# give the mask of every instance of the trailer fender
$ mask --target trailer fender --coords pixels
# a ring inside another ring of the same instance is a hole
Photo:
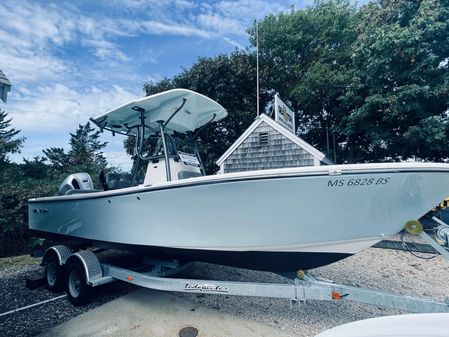
[[[50,247],[45,251],[45,252],[41,262],[41,266],[46,266],[50,257],[50,256],[55,255],[59,261],[59,265],[61,266],[65,265],[66,262],[69,257],[72,253],[71,249],[64,245],[58,245]]]
[[[76,260],[80,262],[84,270],[86,277],[86,282],[88,285],[92,285],[92,282],[101,278],[102,278],[103,274],[101,264],[97,256],[92,252],[88,250],[83,250],[85,251],[80,251],[70,255],[66,262],[67,266],[68,265]]]

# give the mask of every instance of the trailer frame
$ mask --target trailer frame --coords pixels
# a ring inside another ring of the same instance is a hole
[[[140,267],[138,271],[100,262],[95,252],[88,250],[78,251],[67,256],[68,247],[61,245],[48,248],[48,253],[60,257],[59,262],[60,268],[67,272],[65,279],[68,298],[74,305],[83,305],[89,302],[93,293],[93,288],[118,280],[146,288],[164,291],[241,296],[280,298],[289,300],[290,306],[303,304],[310,300],[329,301],[349,301],[396,309],[411,312],[449,312],[449,300],[444,301],[390,293],[382,290],[375,290],[335,283],[331,280],[315,277],[309,272],[299,271],[293,283],[279,284],[275,283],[245,282],[175,278],[167,277],[177,273],[187,267],[174,260],[166,260],[144,259],[146,266],[145,268]],[[74,280],[82,280],[83,284],[69,284]],[[80,273],[74,277],[68,273]]]

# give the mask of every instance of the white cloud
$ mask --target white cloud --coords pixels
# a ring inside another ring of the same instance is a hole
[[[105,40],[96,40],[86,39],[82,41],[83,45],[94,48],[94,52],[96,56],[102,60],[115,60],[119,61],[126,62],[131,59],[123,53],[116,44]]]
[[[223,1],[219,1],[214,7],[214,9],[222,14],[223,16],[233,18],[240,21],[245,27],[252,23],[256,18],[260,19],[270,13],[274,14],[283,11],[288,11],[289,7],[284,6],[278,2],[273,1],[255,0],[257,1],[247,0],[243,0],[231,1],[225,0]]]
[[[169,37],[178,36],[185,37],[195,49],[195,42],[215,41],[209,45],[211,50],[217,46],[216,42],[241,48],[246,35],[245,30],[253,21],[255,17],[260,18],[269,13],[288,9],[277,3],[264,0],[247,0],[203,2],[190,0],[112,0],[94,3],[63,1],[54,2],[23,0],[0,0],[0,67],[12,82],[13,86],[6,108],[13,120],[14,126],[26,134],[37,130],[48,136],[40,142],[34,139],[31,144],[25,143],[27,155],[41,146],[48,147],[48,142],[53,142],[52,133],[67,134],[74,131],[79,123],[86,123],[88,119],[135,98],[146,80],[156,81],[170,75],[161,70],[148,71],[155,63],[165,66],[166,49],[173,53],[171,46],[165,49],[160,40],[169,41]],[[108,158],[118,163],[122,158],[113,151]],[[82,9],[85,5],[90,11]],[[153,40],[159,44],[152,45]],[[67,144],[53,144],[58,146]]]
[[[68,69],[66,62],[47,53],[39,53],[32,50],[22,50],[18,52],[12,48],[4,45],[4,48],[0,48],[0,64],[10,80],[14,83],[23,82],[46,81],[53,81],[61,78]]]
[[[196,7],[194,2],[190,1],[182,0],[175,0],[174,3],[174,4],[177,8],[184,9],[191,9],[195,7]]]
[[[197,20],[200,27],[213,31],[225,34],[229,34],[246,35],[245,28],[241,25],[240,21],[233,18],[222,16],[211,12],[206,13],[198,15]]]
[[[150,21],[146,21],[139,23],[144,30],[144,31],[150,34],[163,35],[174,35],[193,36],[197,36],[205,38],[212,37],[210,32],[186,25],[182,25],[169,23],[164,23],[156,21],[148,20]]]
[[[225,42],[239,49],[244,49],[245,47],[237,42],[227,37],[225,37],[223,38]]]
[[[110,0],[109,5],[117,9],[121,8],[123,10],[142,10],[144,9],[149,11],[153,14],[163,9],[170,8],[187,9],[191,9],[196,7],[197,5],[195,1],[181,0]]]
[[[63,13],[56,13],[51,7],[47,12],[38,5],[30,4],[21,1],[13,2],[5,1],[0,3],[0,40],[1,44],[0,53],[0,63],[12,81],[33,81],[45,79],[54,80],[64,72],[67,68],[65,62],[52,55],[49,49],[49,44],[59,46],[71,36],[67,30],[68,24],[62,20]]]
[[[106,147],[103,154],[107,160],[110,166],[114,166],[119,168],[123,170],[124,171],[130,171],[132,167],[132,161],[129,155],[127,155],[125,150],[123,147],[123,143],[121,143],[121,148],[124,150],[120,151],[110,151]]]
[[[129,62],[129,57],[121,50],[119,45],[110,40],[118,37],[129,36],[133,34],[114,22],[111,18],[90,16],[81,14],[77,9],[67,4],[43,4],[32,2],[7,0],[0,2],[0,61],[3,70],[7,72],[10,79],[14,82],[48,82],[62,79],[73,66],[67,62],[64,53],[67,46],[76,46],[81,40],[81,45],[88,47],[99,60],[117,60],[121,62]]]
[[[73,28],[73,24],[70,20],[66,20],[67,15],[71,18],[72,14],[63,8],[58,8],[50,4],[47,9],[38,4],[21,1],[2,1],[0,4],[0,19],[2,30],[8,32],[17,38],[23,38],[37,49],[45,49],[49,42],[60,45],[71,38],[71,32]]]
[[[25,89],[20,89],[11,93],[8,108],[9,115],[14,118],[14,126],[24,131],[43,130],[50,132],[53,130],[72,132],[78,125],[86,123],[89,119],[136,98],[137,95],[117,86],[107,89],[103,89],[93,86],[84,90],[79,91],[62,84],[54,84],[56,85],[39,87],[32,91]]]
[[[281,11],[288,11],[290,7],[282,5],[275,1],[257,0],[239,0],[233,1],[225,0],[216,2],[176,0],[159,1],[155,0],[129,0],[125,1],[112,1],[108,3],[115,11],[122,12],[127,11],[139,19],[120,23],[129,31],[138,31],[142,29],[149,34],[165,34],[174,35],[197,36],[205,38],[217,37],[222,38],[229,34],[245,36],[247,27],[257,18],[259,19],[270,13],[277,13]]]
[[[64,54],[68,48],[85,47],[101,62],[130,62],[131,58],[124,46],[117,40],[124,37],[131,38],[140,35],[192,36],[207,39],[223,39],[226,43],[241,48],[241,44],[237,40],[246,35],[245,29],[251,24],[255,17],[260,18],[267,14],[289,9],[285,6],[276,2],[261,0],[226,0],[215,2],[200,2],[185,0],[142,0],[112,1],[103,4],[99,11],[81,12],[77,4],[66,2],[49,3],[20,0],[2,0],[0,5],[0,64],[13,82],[23,81],[28,82],[37,81],[42,82],[60,80],[70,80],[66,76],[68,72],[75,73],[79,72],[72,60]],[[146,56],[153,64],[157,61],[153,58]]]

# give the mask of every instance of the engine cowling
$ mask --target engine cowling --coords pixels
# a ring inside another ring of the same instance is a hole
[[[93,190],[93,183],[91,178],[88,173],[76,173],[68,176],[61,184],[59,188],[59,195],[65,195],[70,193],[75,190],[83,191],[88,190]]]

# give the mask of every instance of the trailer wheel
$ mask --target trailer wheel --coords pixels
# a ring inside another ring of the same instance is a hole
[[[75,260],[70,262],[67,268],[67,295],[70,302],[76,306],[81,306],[89,303],[93,296],[93,290],[91,286],[87,284],[85,272],[83,266],[79,260]]]
[[[56,255],[52,254],[49,257],[46,262],[45,279],[45,283],[46,287],[49,291],[56,292],[60,292],[63,290],[64,282],[64,267],[59,264],[59,261]]]

